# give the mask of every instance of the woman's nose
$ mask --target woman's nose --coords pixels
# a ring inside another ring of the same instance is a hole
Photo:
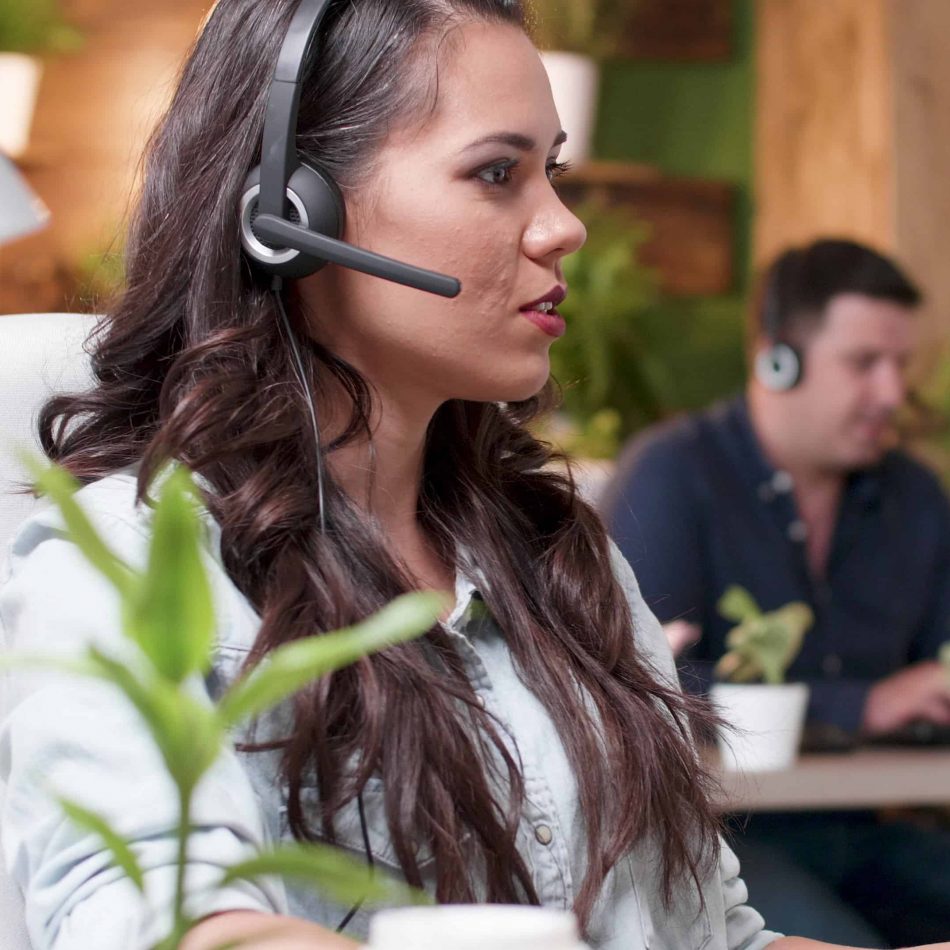
[[[556,195],[552,194],[552,200],[537,214],[525,233],[523,242],[525,251],[529,257],[544,263],[551,261],[555,262],[579,249],[585,242],[587,235],[585,226],[560,200]]]

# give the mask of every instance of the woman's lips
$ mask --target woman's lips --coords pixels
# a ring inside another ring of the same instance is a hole
[[[560,338],[566,332],[566,323],[564,319],[556,310],[544,311],[529,309],[523,309],[518,312],[550,337]]]

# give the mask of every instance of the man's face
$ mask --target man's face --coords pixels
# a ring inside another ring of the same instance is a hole
[[[918,324],[909,308],[893,302],[875,299],[861,294],[849,293],[833,296],[826,310],[825,319],[804,345],[804,376],[800,385],[789,393],[790,425],[796,432],[798,447],[809,456],[813,465],[844,472],[877,463],[893,440],[894,417],[907,398],[907,369],[917,342]]]

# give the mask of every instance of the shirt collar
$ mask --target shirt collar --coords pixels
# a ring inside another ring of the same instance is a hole
[[[788,473],[771,465],[763,451],[753,427],[746,398],[743,394],[726,406],[732,422],[731,428],[734,435],[740,462],[751,478],[759,498],[765,502],[771,502],[780,496],[792,492],[794,482]],[[845,484],[845,495],[866,506],[876,505],[880,499],[882,490],[882,463],[865,469],[857,469],[848,474]]]

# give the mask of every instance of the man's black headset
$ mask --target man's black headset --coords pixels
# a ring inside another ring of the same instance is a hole
[[[788,253],[776,261],[767,277],[763,294],[760,324],[769,346],[757,353],[754,363],[755,376],[763,386],[773,391],[780,392],[794,388],[802,379],[803,367],[801,355],[797,348],[781,339],[784,320],[785,291],[793,258]]]
[[[281,287],[284,278],[300,278],[314,273],[330,262],[400,284],[449,298],[457,296],[462,287],[458,279],[401,262],[340,241],[345,222],[345,207],[341,191],[329,175],[302,157],[295,146],[302,79],[322,20],[332,0],[301,0],[283,42],[267,100],[260,165],[250,172],[244,184],[240,206],[241,241],[246,255],[257,269],[272,276],[272,284],[284,328],[292,352],[294,368],[310,413],[315,445],[321,532],[326,533],[324,494],[324,470],[319,429],[311,389],[295,337],[282,300]],[[374,865],[362,793],[357,799],[364,850],[370,867]],[[362,905],[362,898],[348,912],[335,929],[342,931]]]
[[[345,207],[340,189],[330,176],[301,156],[296,147],[297,122],[303,78],[320,24],[332,0],[302,0],[294,14],[280,52],[268,96],[262,142],[261,163],[246,178],[240,204],[241,240],[246,255],[259,270],[279,278],[299,278],[312,274],[330,262],[420,290],[450,298],[458,295],[462,287],[457,279],[380,255],[341,241],[345,223]]]

